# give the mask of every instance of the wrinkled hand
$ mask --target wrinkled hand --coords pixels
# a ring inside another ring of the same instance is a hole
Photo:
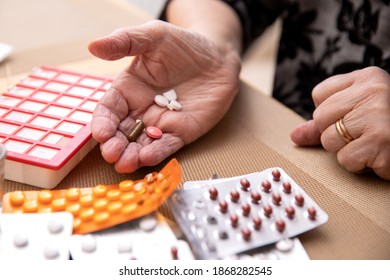
[[[314,145],[322,143],[323,147],[330,152],[337,153],[337,158],[340,164],[350,171],[358,173],[368,168],[373,170],[376,174],[385,179],[390,180],[390,75],[385,71],[376,67],[370,67],[363,69],[346,74],[333,76],[316,86],[313,92],[313,98],[316,108],[312,120],[305,123],[293,130],[291,137],[295,143],[302,146],[309,145]],[[348,143],[344,142],[336,130],[335,123],[342,117],[346,128],[354,140]]]
[[[114,81],[112,86],[102,98],[95,109],[91,125],[93,137],[100,143],[102,155],[107,162],[114,163],[116,171],[122,173],[130,173],[143,166],[152,166],[159,163],[185,145],[197,139],[211,129],[225,114],[238,90],[238,77],[240,69],[239,55],[216,46],[202,36],[161,21],[155,20],[139,26],[118,29],[106,37],[94,40],[89,46],[89,50],[93,55],[106,60],[116,60],[128,56],[135,56],[130,64]],[[129,142],[127,138],[137,119],[141,119],[147,126],[156,126],[164,132],[162,138],[153,141],[143,133],[135,142]],[[183,109],[180,111],[171,111],[154,103],[154,96],[174,88]]]

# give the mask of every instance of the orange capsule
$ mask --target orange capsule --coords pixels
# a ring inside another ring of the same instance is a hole
[[[106,209],[108,204],[108,203],[107,199],[99,199],[93,204],[93,208],[97,211],[102,211]]]
[[[93,205],[94,199],[92,195],[93,194],[85,194],[87,195],[83,195],[80,199],[80,201],[79,201],[81,206],[85,207],[89,207]]]
[[[73,222],[73,231],[75,231],[79,230],[80,226],[81,228],[82,222],[80,218],[75,218]]]
[[[28,201],[24,201],[26,202],[23,204],[23,211],[26,213],[34,213],[38,211],[38,204],[36,200],[32,200]]]
[[[71,188],[67,190],[66,189],[65,198],[70,201],[75,201],[79,200],[79,199],[81,195],[80,189],[76,188]]]
[[[107,187],[104,185],[98,185],[93,188],[93,195],[96,197],[105,197],[107,192]]]
[[[120,199],[124,204],[128,204],[129,203],[135,201],[135,194],[132,192],[127,192],[129,193],[125,193],[121,195]]]
[[[133,191],[131,190],[133,190],[134,182],[135,181],[130,180],[126,180],[119,183],[119,190],[123,192]]]
[[[99,224],[106,223],[104,222],[108,221],[109,217],[110,216],[108,212],[99,212],[101,213],[97,213],[94,218],[94,221]]]
[[[15,191],[11,193],[10,198],[10,203],[14,206],[22,206],[25,201],[25,196],[23,192],[21,191]]]
[[[119,190],[109,190],[107,193],[107,199],[111,201],[119,200],[119,199],[121,195],[121,191]]]
[[[109,203],[107,207],[107,211],[111,214],[115,214],[120,213],[121,209],[122,209],[123,205],[120,201],[117,201]]]
[[[65,198],[57,198],[59,199],[54,199],[51,204],[54,211],[64,211],[66,207],[66,202]]]
[[[94,209],[90,208],[89,208],[87,209],[86,209],[82,211],[81,211],[79,216],[82,221],[84,222],[88,222],[92,220],[94,216],[95,212]]]
[[[76,203],[77,204],[74,204],[67,206],[65,210],[69,212],[74,216],[78,216],[80,212],[81,207],[80,206],[80,205]]]
[[[137,204],[136,203],[132,203],[128,205],[127,205],[122,208],[122,213],[127,215],[132,213],[136,210],[137,206]]]
[[[50,203],[53,199],[53,195],[51,191],[47,190],[43,190],[38,193],[38,201],[41,203],[45,204]]]

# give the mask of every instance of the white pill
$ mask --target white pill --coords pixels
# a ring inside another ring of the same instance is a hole
[[[227,256],[222,259],[224,260],[237,260],[240,258],[236,255],[229,255],[231,256]]]
[[[254,257],[253,255],[254,259],[262,260],[266,260],[268,259],[266,255],[267,254],[261,253],[257,253],[259,254],[255,254]]]
[[[59,222],[54,220],[50,220],[47,225],[47,228],[50,233],[55,234],[62,232],[64,227],[63,224]]]
[[[117,249],[118,253],[121,253],[132,252],[133,247],[133,243],[132,243],[131,239],[127,238],[127,239],[120,240],[117,245]]]
[[[182,107],[181,103],[177,102],[179,101],[173,100],[172,101],[171,100],[167,106],[168,109],[171,110],[176,110],[178,111],[182,109]]]
[[[177,96],[174,90],[169,90],[171,91],[168,91],[164,93],[163,92],[163,96],[167,98],[170,101],[177,100]]]
[[[239,259],[242,260],[252,260],[255,258],[252,256],[247,254],[243,254],[239,256]]]
[[[139,221],[139,227],[141,230],[149,232],[150,231],[154,230],[157,225],[157,221],[156,217],[152,216],[147,216],[143,218]]]
[[[95,251],[97,247],[96,238],[91,235],[85,235],[83,239],[82,238],[82,242],[81,246],[82,250],[83,251],[87,253],[91,253]]]
[[[20,248],[25,247],[28,245],[28,238],[25,236],[21,234],[15,234],[13,239],[13,243],[16,247]]]
[[[275,253],[271,252],[268,252],[264,255],[266,256],[266,260],[278,260],[279,258]]]
[[[280,252],[285,252],[289,251],[293,248],[294,244],[294,241],[291,239],[283,239],[279,241],[278,241],[275,246],[277,250],[282,251]]]
[[[166,107],[169,103],[169,100],[165,97],[162,95],[156,95],[154,99],[155,103],[160,106],[162,107]]]
[[[46,246],[43,251],[45,259],[55,259],[59,257],[60,253],[58,249],[59,248],[57,248],[50,246]]]

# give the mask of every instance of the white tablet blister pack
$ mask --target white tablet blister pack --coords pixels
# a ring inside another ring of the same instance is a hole
[[[0,214],[0,259],[15,260],[19,261],[24,259],[31,260],[69,260],[69,252],[68,245],[72,234],[73,216],[67,212],[60,212],[56,213],[24,214]]]
[[[194,258],[188,244],[184,241],[178,240],[167,223],[162,215],[155,212],[153,213],[108,229],[103,230],[89,234],[81,235],[73,235],[71,239],[70,250],[72,259],[77,260],[104,259],[118,259],[125,260],[129,259],[140,260],[167,260],[171,259],[190,260]]]
[[[219,179],[184,183],[184,190],[178,190],[169,198],[168,203],[172,210],[176,221],[190,244],[196,258],[203,259],[223,259],[238,255],[250,250],[275,243],[284,248],[290,247],[297,242],[290,238],[319,226],[328,220],[328,216],[303,189],[294,182],[282,168],[275,167],[259,172],[226,179]]]

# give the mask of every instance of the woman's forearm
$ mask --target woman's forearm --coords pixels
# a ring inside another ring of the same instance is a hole
[[[230,7],[221,1],[217,0],[172,0],[167,9],[167,18],[169,22],[178,26],[198,32],[212,41],[221,47],[227,48],[238,53],[241,53],[242,43],[242,34],[240,22],[238,17]]]

